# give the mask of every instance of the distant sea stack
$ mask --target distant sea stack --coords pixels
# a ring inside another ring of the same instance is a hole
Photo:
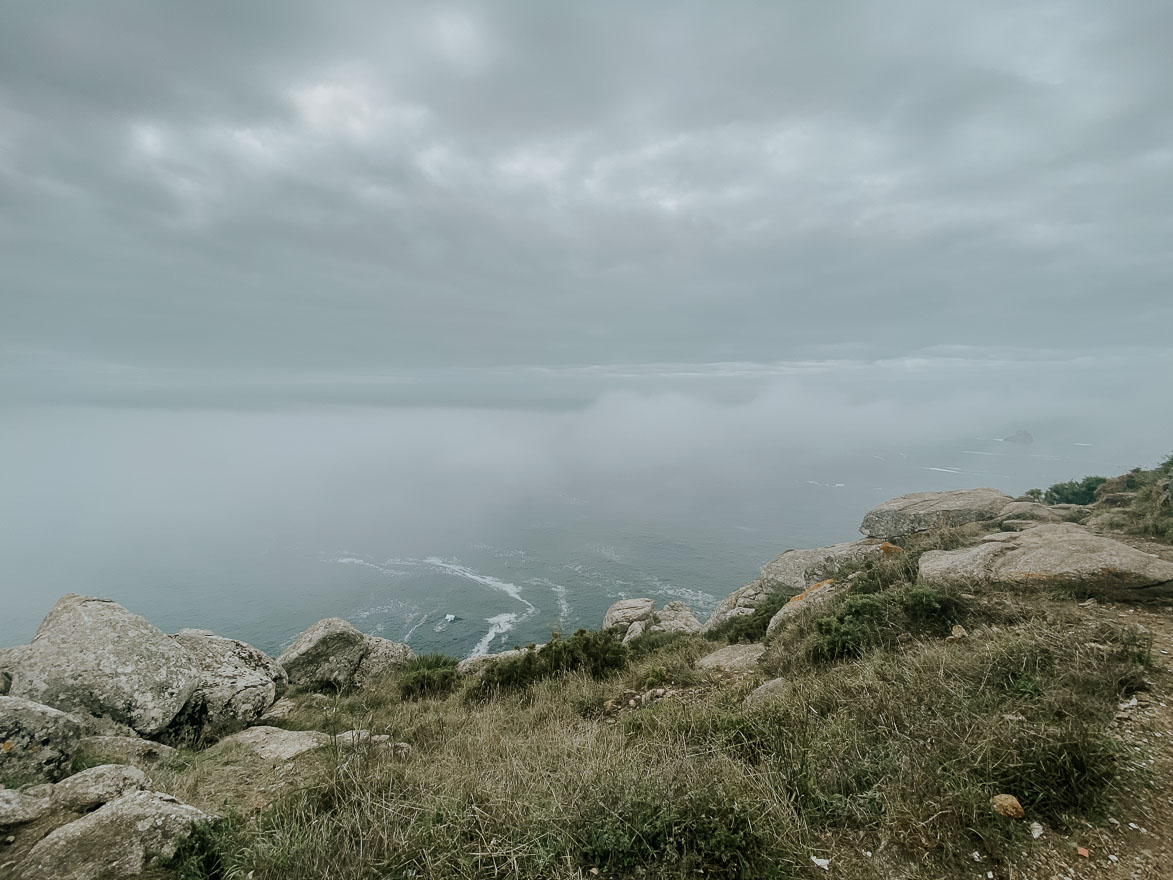
[[[1033,443],[1033,436],[1028,432],[1022,429],[1019,429],[1007,437],[1001,438],[1001,442],[1007,442],[1022,445],[1029,445]]]

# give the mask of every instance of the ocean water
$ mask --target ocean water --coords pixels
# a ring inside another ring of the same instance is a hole
[[[361,449],[307,428],[306,454],[283,459],[266,432],[247,431],[257,455],[235,468],[225,458],[243,442],[236,428],[191,441],[191,424],[168,429],[189,441],[182,454],[147,462],[143,447],[125,439],[123,415],[114,439],[102,439],[100,461],[70,446],[56,450],[15,485],[26,499],[50,497],[43,504],[26,504],[19,526],[6,529],[0,646],[27,641],[56,597],[71,590],[115,599],[168,631],[195,626],[244,639],[275,655],[303,628],[325,616],[345,617],[362,630],[409,643],[417,652],[439,651],[465,656],[547,639],[551,631],[598,627],[606,608],[618,598],[642,596],[686,602],[703,620],[720,598],[753,578],[764,562],[786,550],[854,539],[866,509],[904,492],[990,485],[1013,493],[1090,473],[1117,474],[1138,463],[1137,451],[1156,447],[1150,439],[1059,433],[1023,445],[1001,441],[996,434],[947,436],[926,443],[861,436],[848,448],[771,449],[758,444],[740,454],[701,445],[678,460],[664,453],[641,459],[630,444],[553,469],[535,462],[534,448],[515,453],[515,444],[484,429],[489,458],[457,463],[456,453],[428,456],[452,424],[412,449]],[[152,449],[169,448],[153,428],[144,439]],[[348,426],[345,436],[370,436],[370,424]],[[91,426],[85,449],[93,449],[102,430]],[[381,437],[403,436],[399,423]],[[290,441],[288,422],[275,432]],[[336,424],[337,413],[319,423]]]

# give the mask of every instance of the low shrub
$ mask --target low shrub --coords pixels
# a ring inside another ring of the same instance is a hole
[[[457,659],[447,655],[435,653],[415,657],[406,664],[399,677],[399,692],[402,699],[407,700],[445,696],[455,688],[459,677]]]
[[[580,629],[568,638],[563,638],[556,631],[546,644],[516,657],[501,659],[488,666],[468,694],[474,698],[483,698],[502,690],[519,690],[543,679],[555,677],[578,671],[597,679],[625,668],[628,661],[627,649],[609,633]]]
[[[1047,489],[1042,498],[1047,505],[1068,504],[1084,505],[1091,504],[1095,499],[1097,489],[1106,482],[1108,478],[1097,476],[1088,476],[1078,481],[1074,480],[1054,484]]]
[[[770,594],[755,608],[751,614],[732,617],[706,632],[705,637],[712,641],[726,641],[730,643],[748,643],[763,641],[770,620],[789,600],[790,596],[782,592],[775,592]]]

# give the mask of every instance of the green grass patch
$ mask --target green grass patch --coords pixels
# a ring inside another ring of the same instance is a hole
[[[459,679],[457,658],[442,654],[434,653],[415,657],[406,664],[399,676],[398,685],[400,696],[404,699],[416,699],[445,696],[454,690]]]

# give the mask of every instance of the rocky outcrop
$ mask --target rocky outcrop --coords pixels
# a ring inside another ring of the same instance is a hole
[[[663,632],[700,633],[702,625],[686,604],[678,600],[668,602],[659,612],[655,611],[653,600],[645,598],[619,600],[610,607],[605,614],[602,629],[613,633],[626,643],[646,633]]]
[[[767,627],[766,636],[771,637],[778,630],[787,619],[802,612],[827,605],[836,596],[841,592],[847,582],[829,579],[818,583],[801,593],[791,598],[771,619]]]
[[[721,600],[703,626],[703,631],[708,631],[734,617],[751,614],[773,591],[768,588],[759,580],[755,580],[740,588]]]
[[[184,648],[145,620],[112,601],[70,594],[57,601],[39,627],[32,642],[22,650],[12,673],[11,695],[33,700],[62,710],[106,717],[149,736],[164,729],[190,699],[200,679],[193,660]]]
[[[1094,595],[1116,598],[1166,597],[1173,595],[1173,564],[1073,524],[1039,524],[1026,531],[988,535],[977,546],[950,551],[930,551],[920,558],[919,579],[930,586],[956,586],[989,585],[1004,587],[1069,587]]]
[[[189,836],[195,825],[210,818],[203,812],[170,796],[156,792],[136,791],[121,796],[80,819],[59,827],[34,846],[18,868],[18,876],[23,880],[110,880],[114,878],[137,877],[174,855],[180,843]]]
[[[247,749],[265,760],[280,762],[289,761],[305,753],[330,744],[332,739],[328,734],[317,731],[292,731],[274,727],[256,726],[224,738],[209,750],[207,754],[214,754],[236,747]]]
[[[820,548],[801,550],[790,550],[773,559],[763,567],[760,578],[762,585],[770,591],[782,591],[790,593],[800,593],[817,583],[833,577],[844,565],[880,559],[901,552],[899,547],[880,541],[866,540],[842,543]]]
[[[374,680],[404,665],[414,657],[414,653],[408,645],[380,637],[365,635],[367,650],[355,672],[353,684],[361,689]]]
[[[288,679],[283,668],[261,651],[243,642],[215,635],[209,631],[184,629],[172,637],[192,656],[199,675],[197,687],[179,715],[172,722],[170,732],[179,738],[193,737],[199,739],[213,738],[242,729],[259,718],[287,688]]]
[[[715,672],[738,673],[756,671],[758,661],[765,650],[763,644],[736,644],[727,646],[698,659],[695,664],[698,669]]]
[[[757,687],[746,696],[745,701],[748,706],[754,707],[763,705],[771,700],[783,695],[788,691],[789,685],[785,678],[780,677],[772,679]]]
[[[0,777],[7,780],[34,781],[54,781],[65,774],[84,731],[84,721],[79,717],[39,703],[13,696],[0,696]]]
[[[346,621],[338,618],[329,618],[317,622],[296,638],[277,661],[286,672],[290,683],[344,689],[383,673],[392,666],[404,663],[413,656],[410,647],[361,633]],[[365,669],[362,663],[370,657]]]
[[[654,612],[654,601],[649,598],[620,599],[609,607],[605,613],[601,629],[605,631],[616,630],[621,637],[627,633],[632,625],[638,622],[645,622],[650,620]]]
[[[992,488],[914,493],[904,495],[881,504],[865,515],[860,531],[868,537],[888,539],[930,529],[998,519],[1005,507],[1015,501],[1011,496]]]
[[[148,779],[142,771],[132,766],[110,764],[89,768],[65,779],[52,787],[51,802],[53,807],[71,812],[86,812],[115,799],[128,792],[142,790],[148,787]]]

